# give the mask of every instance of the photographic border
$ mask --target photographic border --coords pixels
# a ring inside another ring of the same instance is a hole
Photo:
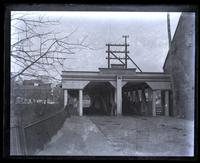
[[[147,6],[143,4],[81,4],[77,4],[63,3],[52,3],[48,4],[46,3],[35,3],[31,4],[25,3],[18,4],[14,3],[5,3],[3,12],[4,18],[4,36],[3,61],[3,69],[4,73],[3,78],[3,112],[2,116],[3,122],[3,158],[16,159],[78,159],[108,159],[106,160],[114,159],[123,160],[121,159],[146,160],[197,160],[198,156],[198,129],[198,83],[198,68],[199,64],[198,62],[199,50],[198,46],[199,40],[198,36],[199,32],[199,10],[196,4],[187,5],[189,4],[173,4],[169,5],[163,4],[150,4]],[[118,11],[120,12],[127,11],[131,12],[135,11],[139,12],[140,11],[148,12],[152,11],[156,12],[195,12],[195,74],[195,112],[194,110],[195,117],[194,121],[195,125],[194,144],[194,157],[161,157],[127,156],[107,156],[109,157],[101,156],[10,156],[10,53],[10,18],[11,20],[10,13],[12,11]]]

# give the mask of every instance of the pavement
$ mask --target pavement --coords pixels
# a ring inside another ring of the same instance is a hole
[[[76,116],[67,119],[63,125],[63,126],[51,140],[48,144],[45,145],[44,149],[35,153],[35,155],[50,155],[73,156],[193,156],[194,138],[194,122],[192,121],[170,117],[166,117],[162,116],[158,117],[126,116],[117,117],[105,116],[86,116],[80,117]]]

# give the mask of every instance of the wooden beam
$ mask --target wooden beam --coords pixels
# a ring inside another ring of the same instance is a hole
[[[67,105],[68,101],[68,90],[66,88],[64,91],[64,107]]]
[[[132,62],[140,71],[141,73],[142,71],[135,62],[131,59],[129,55],[127,55],[127,59],[128,57]]]
[[[108,56],[108,68],[110,68],[110,46],[108,46],[108,52],[107,50]]]
[[[169,82],[145,82],[154,90],[170,90],[171,88],[171,83]]]
[[[116,56],[116,60],[117,59],[123,64],[125,63],[120,59],[113,53],[111,51],[111,53],[115,58]]]
[[[81,88],[79,91],[79,116],[82,116],[83,114],[83,91]]]
[[[119,57],[117,58],[121,59],[125,59],[127,58]],[[109,58],[112,59],[117,59],[115,58]],[[108,59],[108,57],[105,58]],[[129,60],[129,58],[126,59]]]
[[[129,46],[129,44],[106,44],[106,46]]]
[[[116,51],[110,50],[112,51],[108,50],[106,52],[121,53],[125,53],[127,52],[125,51]],[[127,51],[128,54],[130,52],[128,51]],[[108,45],[108,47],[109,47],[109,46]]]
[[[152,92],[152,115],[155,116],[156,116],[156,91],[154,89]]]
[[[169,116],[169,91],[167,89],[165,92],[165,116]]]
[[[116,96],[117,108],[117,115],[121,115],[122,113],[122,77],[121,76],[117,76],[117,81],[116,86],[117,86],[116,91],[116,95],[117,97]]]

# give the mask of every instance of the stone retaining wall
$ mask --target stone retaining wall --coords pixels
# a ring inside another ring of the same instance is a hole
[[[57,133],[57,132],[62,126],[67,117],[69,116],[66,110],[61,110],[63,111],[60,111],[55,114],[38,121],[39,122],[35,122],[24,127],[24,131],[26,146],[26,150],[28,155],[34,155],[34,154],[37,150],[41,150],[43,149],[45,144],[50,141],[51,137]]]

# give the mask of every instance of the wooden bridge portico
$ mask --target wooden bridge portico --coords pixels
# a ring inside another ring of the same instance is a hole
[[[103,83],[108,82],[113,88],[113,93],[109,90],[112,97],[110,98],[116,106],[116,111],[115,115],[122,115],[123,94],[126,94],[128,98],[134,100],[133,96],[139,99],[138,100],[142,101],[146,98],[145,91],[146,87],[150,92],[152,100],[150,110],[152,116],[156,116],[156,91],[161,91],[163,102],[164,109],[163,111],[165,116],[169,116],[169,92],[171,89],[171,81],[170,74],[162,73],[137,72],[135,68],[131,69],[107,68],[99,68],[99,72],[69,71],[63,71],[61,77],[62,75],[62,87],[64,90],[64,105],[67,105],[68,101],[68,92],[71,90],[78,90],[78,112],[79,116],[83,116],[83,93],[86,87],[89,87],[90,83]],[[95,87],[90,90],[98,91]]]
[[[64,105],[66,106],[68,103],[68,90],[78,90],[78,109],[78,113],[81,117],[83,114],[83,91],[88,92],[93,100],[94,102],[94,97],[95,93],[100,92],[101,96],[100,100],[106,111],[112,113],[109,115],[122,115],[122,113],[131,113],[131,110],[137,114],[143,115],[143,111],[147,115],[157,116],[158,98],[159,96],[160,100],[160,114],[168,116],[169,114],[169,92],[171,89],[171,79],[170,74],[160,73],[142,72],[138,65],[133,61],[129,55],[127,39],[130,36],[124,35],[124,43],[118,44],[106,44],[107,48],[106,52],[107,54],[108,68],[99,68],[99,71],[95,72],[71,71],[63,71],[61,76],[62,78],[62,87],[64,90]],[[135,65],[135,68],[128,68],[128,61]],[[136,72],[136,67],[139,71],[141,72]],[[158,90],[161,94],[157,95]]]

